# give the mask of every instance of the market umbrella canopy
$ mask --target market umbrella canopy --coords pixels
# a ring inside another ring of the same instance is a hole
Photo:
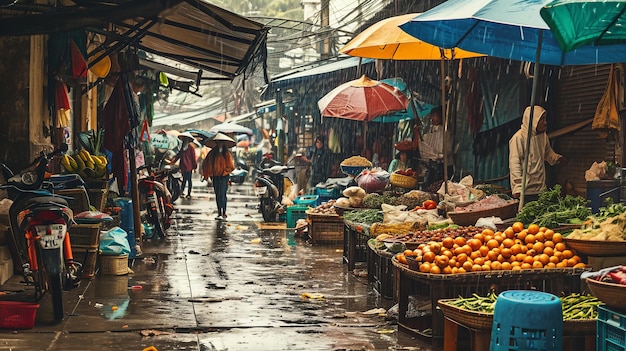
[[[252,135],[253,131],[249,128],[233,123],[223,123],[216,125],[209,129],[209,132],[217,133],[218,132],[226,134],[243,134]]]
[[[552,0],[448,0],[406,23],[400,26],[403,30],[420,39],[445,48],[459,47],[467,50],[486,54],[490,56],[521,61],[536,62],[530,104],[531,108],[530,121],[532,125],[539,70],[539,64],[547,64],[559,66],[621,62],[626,51],[626,45],[620,44],[605,46],[586,45],[568,52],[563,51],[540,15],[540,9]],[[524,157],[520,209],[524,204],[528,157]],[[528,129],[525,151],[528,153],[530,148],[531,129]]]
[[[393,113],[394,112],[406,110],[409,102],[407,96],[398,89],[379,81],[373,80],[364,75],[360,78],[340,85],[321,98],[318,102],[318,106],[322,116],[343,118],[361,121],[370,121],[377,117]]]
[[[216,147],[218,142],[222,142],[227,147],[225,148],[230,148],[235,147],[236,143],[233,139],[222,133],[218,132],[213,138],[208,140],[205,144],[207,147],[214,148]]]
[[[549,3],[540,9],[540,14],[550,28],[556,40],[564,51],[570,51],[588,44],[602,45],[621,44],[626,43],[626,0],[609,0],[605,1],[593,0],[557,0]]]
[[[420,13],[412,13],[383,19],[369,27],[360,33],[347,43],[339,52],[358,57],[378,59],[405,60],[438,60],[444,58],[448,59],[459,58],[457,59],[483,56],[485,55],[465,51],[460,49],[442,49],[418,39],[401,30],[398,26],[420,15]]]
[[[490,56],[521,61],[536,62],[537,51],[540,47],[540,56],[539,63],[559,66],[623,62],[626,45],[598,46],[586,45],[568,52],[562,50],[546,23],[540,16],[540,9],[553,0],[449,0],[414,18],[399,27],[414,37],[444,48],[458,47],[469,51],[486,54]]]

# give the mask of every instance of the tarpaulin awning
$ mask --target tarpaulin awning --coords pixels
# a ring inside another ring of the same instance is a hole
[[[120,51],[129,46],[181,63],[195,70],[201,70],[200,80],[231,80],[248,70],[252,70],[266,58],[266,41],[269,28],[262,24],[253,21],[202,0],[122,0],[113,2],[81,2],[80,6],[71,3],[59,2],[56,6],[30,5],[20,2],[7,7],[0,8],[0,35],[31,35],[83,29],[106,36],[106,40],[90,65],[108,54]]]
[[[355,57],[349,57],[337,61],[316,66],[306,65],[272,78],[272,83],[282,83],[299,78],[310,77],[322,74],[329,73],[353,67],[357,67],[359,65],[359,61],[362,60],[362,64],[375,61],[372,59],[362,59]]]

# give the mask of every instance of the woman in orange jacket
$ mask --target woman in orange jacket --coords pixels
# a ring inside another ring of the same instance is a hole
[[[218,133],[215,137],[207,142],[206,145],[212,148],[207,155],[202,164],[202,174],[203,180],[211,178],[216,197],[218,213],[217,220],[221,220],[227,218],[226,209],[227,199],[226,195],[230,173],[235,169],[233,157],[229,149],[233,147],[236,143],[230,138],[224,134]]]

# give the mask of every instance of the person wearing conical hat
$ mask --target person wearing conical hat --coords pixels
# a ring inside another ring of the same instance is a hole
[[[191,144],[198,141],[188,132],[185,132],[178,135],[178,137],[183,143],[179,151],[176,155],[170,162],[171,165],[180,159],[179,167],[183,177],[181,189],[181,194],[183,194],[186,186],[188,183],[188,189],[186,197],[187,199],[191,198],[192,182],[192,173],[197,169],[197,160],[195,151]]]
[[[213,138],[208,140],[205,145],[211,149],[202,163],[202,174],[203,180],[211,179],[215,193],[218,212],[217,220],[223,220],[227,218],[226,210],[227,204],[227,192],[230,173],[235,169],[234,162],[230,149],[236,145],[236,142],[231,138],[221,133],[217,133]]]

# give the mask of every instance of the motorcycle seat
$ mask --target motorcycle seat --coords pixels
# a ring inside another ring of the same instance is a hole
[[[278,166],[273,166],[269,168],[263,169],[263,172],[268,172],[274,174],[279,174],[284,172],[289,169],[291,168],[287,166],[280,166],[276,165]]]

